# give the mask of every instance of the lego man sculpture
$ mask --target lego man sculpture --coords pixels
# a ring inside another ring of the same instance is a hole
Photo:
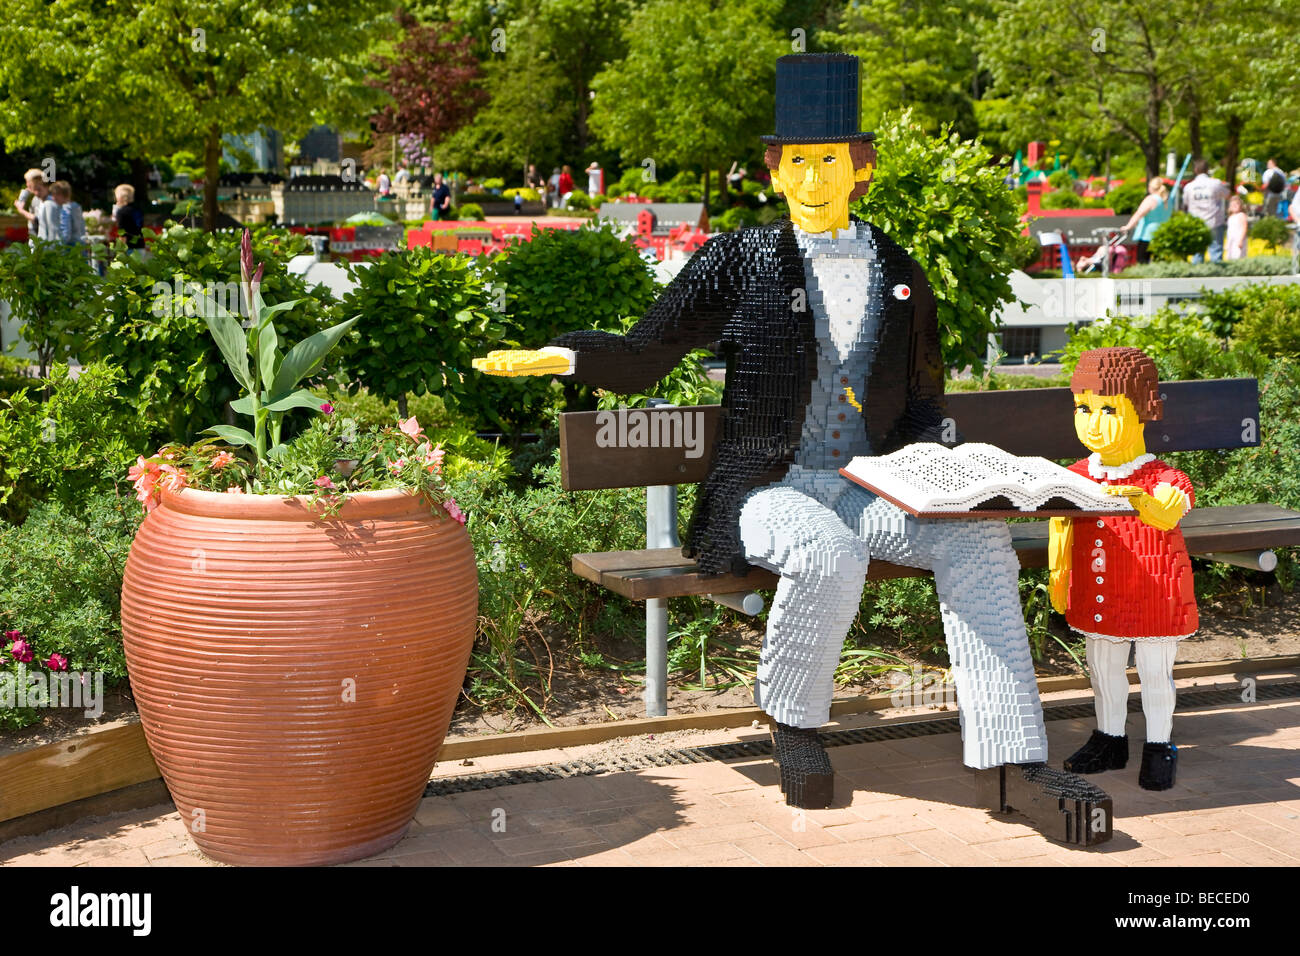
[[[1177,751],[1171,740],[1175,693],[1172,673],[1178,642],[1198,629],[1198,616],[1190,561],[1179,524],[1195,502],[1189,478],[1146,451],[1143,423],[1161,419],[1163,412],[1155,363],[1138,348],[1091,349],[1080,356],[1072,377],[1076,436],[1093,453],[1070,468],[1104,485],[1107,493],[1127,496],[1137,513],[1094,519],[1051,519],[1049,535],[1052,604],[1085,639],[1099,725],[1085,745],[1064,762],[1065,769],[1084,774],[1125,768],[1129,753],[1126,725],[1129,686],[1126,670],[1130,645],[1134,646],[1147,729],[1138,784],[1147,790],[1171,789],[1175,780]]]
[[[816,729],[829,720],[834,670],[860,601],[872,557],[934,571],[959,698],[966,764],[995,775],[992,809],[1037,812],[1047,833],[1074,843],[1097,843],[1109,837],[1109,797],[1080,778],[1045,766],[1046,737],[1017,589],[1018,564],[1006,525],[998,520],[919,520],[839,475],[838,469],[859,455],[884,454],[913,442],[940,440],[944,429],[944,378],[934,300],[921,267],[879,229],[850,215],[850,202],[868,192],[876,162],[874,135],[859,130],[859,66],[856,56],[811,54],[782,57],[777,63],[776,134],[763,138],[774,188],[787,200],[791,218],[713,237],[696,253],[638,324],[624,336],[598,331],[567,333],[539,352],[494,352],[475,366],[495,374],[570,374],[579,381],[621,393],[647,391],[691,349],[713,345],[728,361],[720,429],[684,547],[703,573],[743,572],[754,564],[779,574],[755,686],[756,703],[769,715],[783,792],[794,807],[827,807],[833,799],[833,771]],[[1106,823],[1088,832],[1060,821],[1065,803]]]

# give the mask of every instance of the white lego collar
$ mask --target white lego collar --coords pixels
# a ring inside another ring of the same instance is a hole
[[[1095,480],[1105,479],[1114,481],[1128,478],[1147,464],[1155,460],[1155,455],[1148,453],[1140,455],[1130,461],[1117,465],[1105,465],[1101,463],[1099,453],[1093,452],[1088,459],[1088,475]]]

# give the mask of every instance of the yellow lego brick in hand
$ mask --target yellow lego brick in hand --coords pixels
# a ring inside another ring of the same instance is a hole
[[[563,355],[535,350],[524,350],[493,350],[486,357],[473,359],[472,364],[473,368],[487,374],[501,376],[542,376],[568,373],[570,361]]]

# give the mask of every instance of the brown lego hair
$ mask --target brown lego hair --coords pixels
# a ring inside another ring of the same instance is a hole
[[[1157,369],[1153,360],[1141,349],[1130,347],[1110,347],[1085,351],[1080,356],[1071,378],[1071,388],[1075,393],[1090,388],[1095,394],[1110,395],[1123,394],[1132,402],[1142,422],[1161,420],[1163,413],[1163,403],[1160,395]]]
[[[851,162],[855,170],[870,165],[874,175],[877,159],[877,155],[874,145],[869,141],[859,141],[848,142]],[[764,162],[769,171],[775,171],[779,167],[783,148],[783,144],[769,144],[765,150]],[[869,190],[871,178],[866,181],[856,183],[848,200],[853,201],[865,195]]]

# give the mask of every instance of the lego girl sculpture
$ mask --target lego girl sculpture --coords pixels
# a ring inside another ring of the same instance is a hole
[[[1126,671],[1130,644],[1134,646],[1147,732],[1139,778],[1141,788],[1167,790],[1174,784],[1178,751],[1171,740],[1175,693],[1172,672],[1178,642],[1198,629],[1191,565],[1179,523],[1194,505],[1194,490],[1186,475],[1145,451],[1144,423],[1161,419],[1163,407],[1155,364],[1141,349],[1116,347],[1083,352],[1071,378],[1076,435],[1092,454],[1070,468],[1106,486],[1107,493],[1127,496],[1136,513],[1094,518],[1053,518],[1050,525],[1049,553],[1052,605],[1066,616],[1069,626],[1085,637],[1098,723],[1088,742],[1064,762],[1065,769],[1082,775],[1126,767],[1129,751],[1126,724],[1129,686]]]

